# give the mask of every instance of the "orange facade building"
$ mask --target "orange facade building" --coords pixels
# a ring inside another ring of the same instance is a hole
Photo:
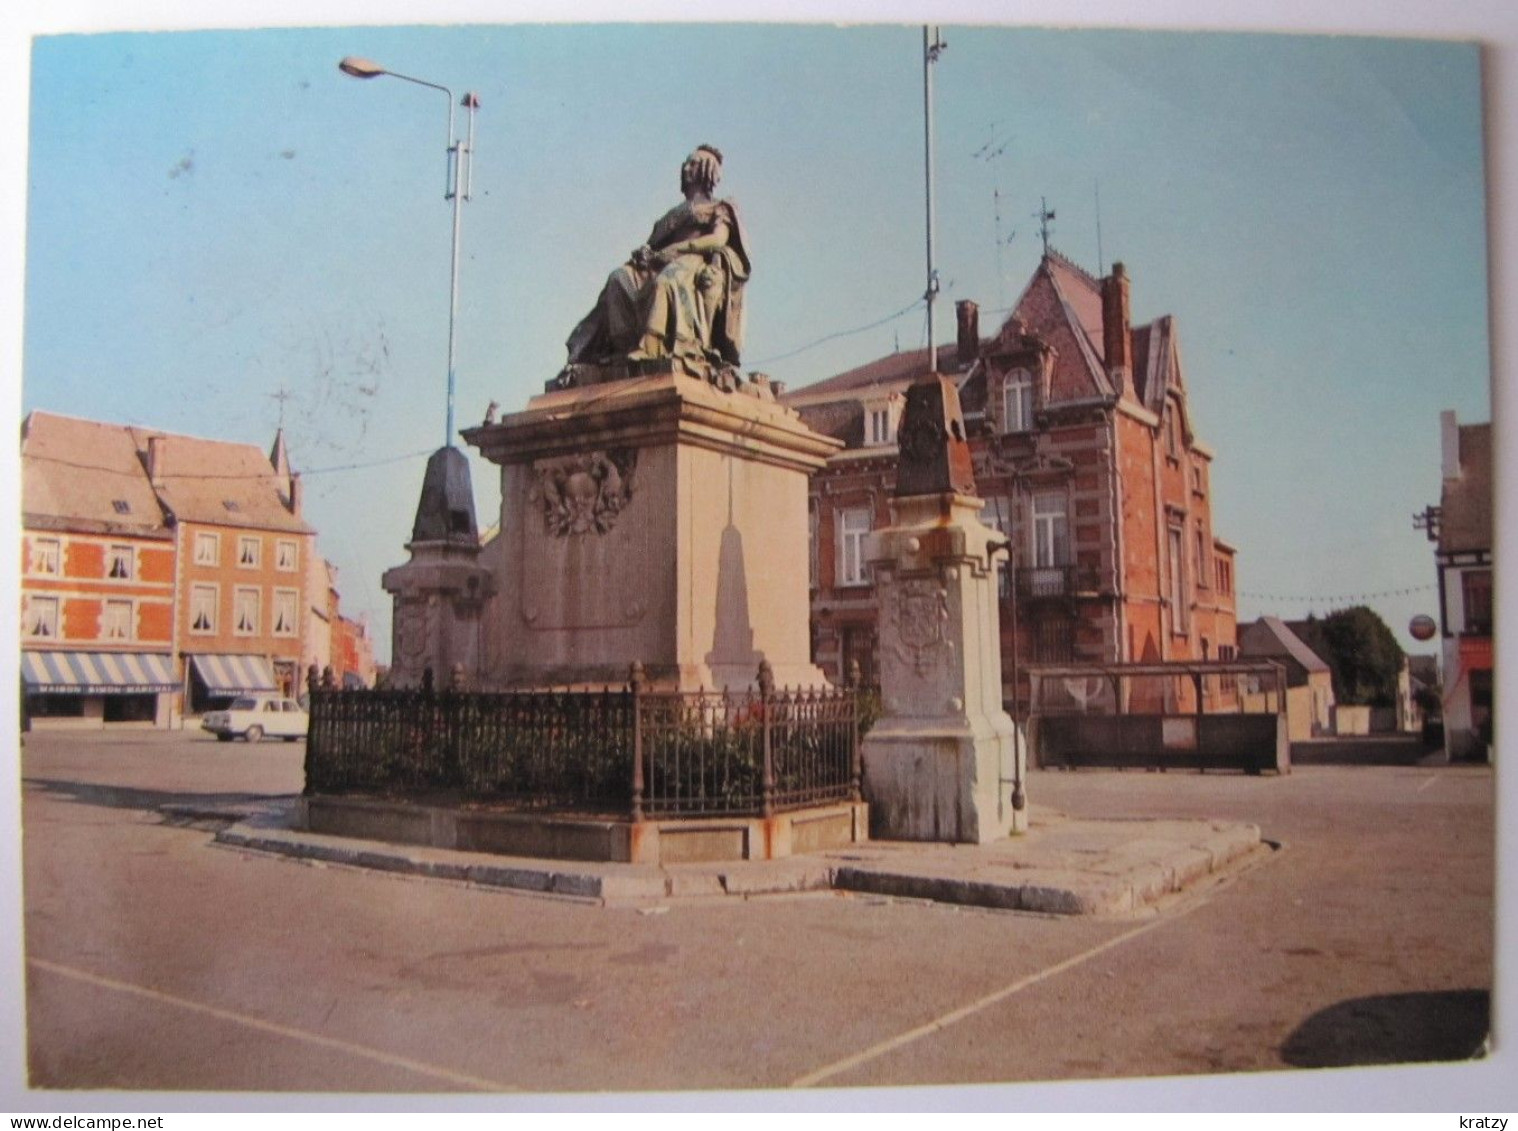
[[[167,725],[179,713],[198,713],[243,691],[294,689],[299,683],[306,632],[306,562],[314,550],[314,530],[300,517],[300,480],[290,469],[281,437],[267,456],[256,447],[34,412],[23,425],[23,678],[30,717],[69,718],[91,722],[140,721]]]

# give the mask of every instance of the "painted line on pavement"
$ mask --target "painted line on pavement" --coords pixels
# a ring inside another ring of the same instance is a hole
[[[791,1087],[808,1087],[923,1038],[938,1033],[958,1022],[990,1007],[1033,985],[1064,972],[1160,926],[1174,922],[1176,918],[1201,905],[1199,901],[1189,906],[1178,908],[1168,917],[1155,919],[1051,966],[1031,974],[923,1025],[907,1031],[852,1056],[825,1066],[793,1081]]]
[[[53,974],[206,1015],[266,1033],[336,1050],[393,1067],[397,1067],[482,1091],[517,1091],[514,1086],[491,1080],[475,1077],[371,1048],[245,1015],[176,996],[162,991],[121,981],[87,971],[36,958],[28,958],[29,965]]]
[[[842,1060],[831,1063],[793,1081],[790,1087],[808,1087],[923,1038],[937,1033],[1016,994],[1029,987],[1066,971],[1161,926],[1171,923],[1204,905],[1217,889],[1212,883],[1195,892],[1181,895],[1183,902],[1177,905],[1164,917],[1156,918],[1056,964],[1026,976],[977,1000]],[[1272,851],[1246,861],[1236,869],[1212,874],[1219,885],[1230,883],[1245,871],[1258,867],[1275,858],[1279,853]]]
[[[1438,776],[1434,775],[1429,777],[1415,792],[1422,792],[1439,780]]]

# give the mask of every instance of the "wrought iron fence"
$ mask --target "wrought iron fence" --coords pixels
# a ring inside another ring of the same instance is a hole
[[[870,714],[869,698],[856,687],[776,690],[765,665],[757,689],[738,693],[648,691],[637,665],[624,689],[511,692],[348,690],[311,686],[305,784],[309,793],[452,794],[462,799],[650,817],[720,815],[765,815],[815,804],[860,799],[859,731],[862,714]]]

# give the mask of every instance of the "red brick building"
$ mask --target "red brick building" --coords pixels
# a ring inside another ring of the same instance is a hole
[[[23,674],[29,714],[97,722],[144,721],[167,725],[175,712],[196,713],[243,691],[296,688],[305,646],[306,562],[314,550],[314,530],[301,518],[299,478],[289,468],[282,437],[267,456],[256,446],[203,439],[34,411],[23,424]]]
[[[1012,549],[1004,571],[1001,616],[1004,679],[1010,703],[1014,674],[1030,663],[1228,659],[1236,654],[1234,551],[1212,528],[1210,470],[1213,453],[1197,435],[1189,410],[1174,319],[1166,316],[1135,327],[1130,318],[1130,282],[1121,264],[1100,281],[1054,251],[1045,255],[1005,324],[982,340],[974,303],[958,304],[958,344],[940,351],[938,369],[956,376],[970,437],[984,521],[1008,534]],[[856,659],[869,677],[874,669],[876,611],[862,552],[864,534],[887,523],[897,453],[895,434],[906,387],[928,370],[926,349],[883,358],[785,396],[809,424],[847,444],[811,482],[812,618],[815,659],[835,676]]]
[[[136,722],[168,725],[178,681],[174,665],[175,535],[144,475],[131,435],[119,427],[35,412],[24,421],[22,433],[21,668],[26,709],[31,718],[83,725]]]

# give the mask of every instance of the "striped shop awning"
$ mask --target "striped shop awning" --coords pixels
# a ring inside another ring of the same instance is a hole
[[[195,668],[210,693],[220,695],[274,690],[277,686],[268,660],[259,655],[195,654],[191,658]]]
[[[179,684],[174,675],[172,657],[165,654],[56,651],[24,651],[22,657],[22,675],[28,691],[35,693],[150,693],[174,690]]]

